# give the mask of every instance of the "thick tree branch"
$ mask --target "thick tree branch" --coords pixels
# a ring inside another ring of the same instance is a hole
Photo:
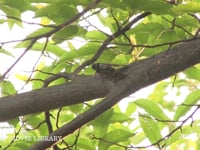
[[[102,113],[104,112],[114,105],[123,98],[136,91],[146,86],[166,78],[178,72],[182,71],[187,68],[200,62],[200,39],[195,39],[191,41],[184,43],[172,48],[169,50],[161,53],[148,59],[138,61],[129,65],[126,73],[126,77],[122,80],[118,81],[102,102],[96,105],[86,112],[80,115],[69,123],[65,125],[49,135],[49,137],[54,136],[60,136],[64,137],[72,133],[83,125],[90,121],[94,119]],[[31,150],[42,149],[47,148],[56,143],[54,141],[41,141],[32,147]]]
[[[113,83],[109,81],[103,80],[100,77],[96,76],[82,76],[81,79],[64,84],[50,87],[32,91],[30,92],[19,94],[12,96],[4,97],[0,98],[0,122],[9,120],[17,117],[22,115],[35,113],[45,111],[56,108],[68,105],[71,105],[98,98],[103,97],[108,93],[111,88]]]

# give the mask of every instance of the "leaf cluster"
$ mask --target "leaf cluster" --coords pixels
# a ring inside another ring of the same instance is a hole
[[[174,46],[189,39],[195,38],[199,31],[199,20],[196,14],[199,13],[200,7],[198,0],[190,1],[176,1],[176,4],[171,4],[167,1],[157,0],[114,0],[116,1],[105,0],[100,2],[88,0],[2,0],[0,4],[1,15],[0,22],[1,25],[6,24],[12,30],[16,25],[25,30],[26,25],[39,27],[34,31],[31,31],[28,35],[24,35],[24,39],[18,39],[12,50],[8,49],[6,46],[14,41],[0,41],[0,57],[6,56],[11,57],[15,56],[15,51],[20,51],[23,49],[25,53],[33,52],[37,57],[33,56],[35,64],[29,67],[34,69],[28,74],[21,72],[13,73],[19,81],[34,89],[42,88],[44,81],[54,74],[62,72],[73,73],[85,62],[92,62],[81,68],[79,74],[92,75],[96,73],[91,66],[93,62],[123,66],[135,61],[147,58],[169,49]],[[57,146],[62,149],[94,149],[98,147],[99,150],[118,150],[123,149],[156,147],[160,149],[166,147],[173,149],[179,145],[183,144],[186,149],[190,144],[194,148],[199,146],[199,136],[196,136],[197,140],[186,138],[194,133],[199,134],[199,118],[195,116],[196,108],[200,108],[198,102],[200,97],[199,84],[200,76],[199,78],[200,66],[196,65],[166,80],[157,83],[151,93],[145,97],[139,98],[129,98],[130,102],[125,103],[128,106],[117,105],[81,128],[71,135],[59,142]],[[16,130],[25,129],[18,134],[14,133],[9,136],[0,144],[2,148],[7,146],[12,149],[26,149],[38,141],[28,141],[23,137],[40,137],[48,134],[74,119],[80,114],[86,111],[99,102],[99,100],[95,100],[87,103],[64,107],[57,110],[51,110],[49,116],[45,116],[41,113],[22,117],[22,120],[15,119],[8,122],[11,126],[12,124]],[[9,68],[8,71],[2,73],[3,80],[0,84],[2,96],[13,95],[17,93],[16,83],[9,78]],[[125,32],[120,32],[122,28],[126,28],[129,22],[143,12],[150,12],[151,14],[135,23]],[[30,22],[26,22],[21,15],[28,11],[34,12],[34,19],[39,19],[38,23]],[[58,79],[50,83],[49,86],[56,85],[71,81],[63,79]],[[10,70],[18,63],[18,60],[14,60]],[[22,140],[12,142],[12,137],[21,139]],[[187,95],[184,95],[183,89],[187,88]],[[176,91],[173,96],[169,96],[174,89]],[[93,7],[88,7],[93,3],[98,3]],[[112,36],[119,32],[119,36]],[[19,60],[25,55],[20,55]],[[177,100],[180,95],[182,100]],[[141,143],[147,143],[141,147]],[[104,47],[101,51],[102,44]]]

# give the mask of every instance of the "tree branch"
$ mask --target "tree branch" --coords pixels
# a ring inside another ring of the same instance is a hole
[[[31,114],[48,110],[64,106],[76,104],[86,101],[98,98],[103,97],[107,94],[113,85],[113,83],[107,80],[102,80],[100,77],[96,76],[81,76],[80,78],[75,81],[72,81],[68,83],[60,85],[45,88],[36,90],[34,90],[30,92],[19,94],[12,96],[4,97],[0,98],[0,122],[10,120],[22,115]]]
[[[200,62],[200,39],[193,39],[195,40],[185,43],[183,43],[175,47],[174,47],[167,51],[163,52],[148,59],[146,59],[130,64],[126,72],[126,77],[122,80],[118,81],[115,85],[107,95],[104,100],[76,118],[70,122],[49,135],[49,137],[56,136],[60,136],[64,137],[72,133],[83,125],[90,121],[94,119],[102,113],[104,112],[114,105],[123,98],[131,94],[144,87],[166,78],[178,72],[182,71],[187,68]],[[54,141],[41,141],[32,147],[31,150],[44,149],[49,147],[56,143]]]

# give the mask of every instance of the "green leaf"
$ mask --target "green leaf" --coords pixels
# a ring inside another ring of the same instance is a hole
[[[158,105],[152,101],[145,99],[141,99],[134,101],[135,104],[146,111],[148,113],[157,119],[166,120],[168,120],[169,119]]]
[[[31,41],[29,40],[25,41],[22,41],[18,43],[15,47],[16,48],[24,48],[28,47],[31,43]]]
[[[18,1],[20,0],[4,0],[4,2],[3,3],[9,6],[19,10],[21,12],[26,11],[28,9],[32,8],[31,3],[27,2],[29,1],[23,0]]]
[[[42,35],[45,35],[43,37],[46,37],[46,33],[47,34],[53,30],[50,28],[42,28],[40,29],[39,29],[28,35],[27,38],[38,37],[36,36],[42,37]]]
[[[98,17],[102,24],[107,27],[113,32],[115,32],[117,28],[116,24],[114,22],[113,18],[109,16],[105,16],[101,14],[98,14]],[[114,2],[113,0],[112,2]]]
[[[199,13],[200,11],[200,3],[198,2],[190,2],[188,3],[180,4],[175,7],[174,6],[172,10],[176,13]]]
[[[136,133],[131,139],[132,141],[132,145],[133,144],[137,145],[138,144],[142,141],[146,139],[146,134],[145,136],[144,132],[140,132]]]
[[[2,10],[6,15],[18,18],[20,19],[21,18],[20,15],[21,15],[19,10],[15,8],[11,7],[7,5],[0,5],[0,10]],[[7,20],[9,28],[12,29],[13,25],[16,24],[20,26],[21,26],[21,22],[14,19],[8,19],[8,22]]]
[[[17,91],[16,90],[12,82],[4,80],[4,81],[0,83],[2,95],[4,96],[8,95],[12,95],[16,94]]]
[[[35,31],[34,32],[29,34],[26,38],[29,38],[27,39],[32,38],[37,39],[38,38],[47,37],[47,34],[51,32],[53,30],[49,28],[42,28],[40,29],[39,29]],[[23,41],[19,43],[14,47],[16,48],[27,48],[31,43],[32,45],[32,40],[26,40],[24,41]],[[44,47],[44,45],[40,47],[41,51]],[[49,34],[48,36],[50,36]]]
[[[112,11],[116,19],[120,21],[124,21],[128,19],[130,14],[128,13],[130,12],[120,9],[113,9]],[[109,21],[114,22],[112,20]],[[105,20],[105,19],[104,18],[104,20]],[[114,26],[114,23],[113,24]]]
[[[12,55],[13,54],[9,52],[1,47],[0,48],[0,53],[10,56],[15,57]]]
[[[95,30],[91,31],[88,31],[86,34],[86,38],[90,39],[101,40],[105,40],[106,37],[105,34],[102,33],[102,32]]]
[[[106,142],[100,140],[99,145],[99,150],[105,150],[109,148],[109,147],[113,145],[114,144],[111,144],[114,143],[118,144],[117,143],[125,141],[128,141],[129,138],[133,136],[133,133],[128,130],[122,129],[116,129],[118,130],[111,131],[106,134],[102,137],[102,139],[110,141],[111,142],[113,142],[111,143],[106,143]]]
[[[83,105],[84,104],[78,104],[70,106],[69,105],[69,110],[73,111],[72,112],[76,114],[80,114],[82,111],[80,110],[84,110]]]
[[[94,135],[98,137],[103,137],[107,132],[108,127],[110,123],[110,119],[113,115],[113,109],[111,109],[107,111],[101,115],[91,123],[94,127]]]
[[[65,122],[70,122],[72,120],[77,116],[72,112],[71,111],[69,107],[63,107],[59,114],[60,116],[58,120],[59,122],[58,121],[59,124],[57,125],[61,126],[65,124],[67,123]]]
[[[186,125],[181,128],[182,129],[177,131],[172,135],[171,135],[169,139],[165,141],[167,147],[167,145],[171,145],[170,146],[174,143],[175,144],[174,147],[177,146],[177,143],[185,143],[185,141],[181,141],[185,139],[182,137],[187,137],[195,133],[200,133],[199,123],[196,124],[196,121],[192,126],[190,125]]]
[[[69,41],[67,41],[67,45],[71,51],[73,48],[75,51],[76,47]]]
[[[112,123],[117,122],[121,122],[122,123],[129,120],[131,118],[129,116],[123,113],[118,113],[116,111],[110,119],[111,124]]]
[[[103,4],[111,7],[112,6],[113,8],[117,7],[115,8],[120,8],[122,5],[123,4],[122,1],[118,0],[113,1],[107,0],[102,1],[106,4]]]
[[[137,26],[132,30],[136,38],[136,40],[137,44],[144,43],[142,44],[146,43],[150,45],[152,45],[159,44],[163,42],[161,38],[163,31],[165,31],[168,29],[163,25],[165,24],[154,22],[149,23],[141,24]],[[163,47],[158,47],[151,49],[153,48],[145,48],[142,54],[142,55],[147,56],[151,56],[157,54],[165,49],[164,45]]]
[[[64,56],[62,55],[68,52],[67,51],[56,45],[51,43],[48,43],[48,44],[45,50],[48,52],[49,52],[57,56],[58,57]],[[43,50],[45,43],[35,43],[33,47],[32,46],[32,50],[41,51]]]
[[[196,104],[197,101],[200,100],[200,90],[196,90],[196,91],[191,92],[186,98],[183,103],[184,104],[188,105],[192,105]],[[175,113],[174,120],[178,120],[178,119],[186,114],[191,108],[191,106],[180,105],[180,107],[179,105]]]
[[[78,31],[78,27],[75,25],[71,25],[69,26],[68,26],[61,30],[55,33],[52,38],[55,42],[56,43],[60,43],[68,39],[71,39],[73,35],[75,35]]]
[[[79,138],[77,144],[78,145],[80,149],[89,150],[95,150],[96,146],[97,145],[93,144],[93,143],[90,139],[90,141],[86,138]]]
[[[59,1],[55,1],[51,3],[45,7],[36,11],[35,14],[36,12],[36,17],[44,17],[42,16],[48,17],[48,18],[56,23],[62,23],[68,19],[72,17],[77,13],[77,9],[73,5],[69,5],[68,2],[60,0]]]
[[[14,146],[11,147],[13,148],[9,150],[16,150],[29,149],[31,145],[32,145],[30,141],[28,142],[20,141],[22,142],[18,141],[20,142],[15,142]]]
[[[46,74],[41,72],[37,72],[34,74],[34,78],[37,79],[45,80],[49,75]],[[38,89],[42,87],[43,86],[43,82],[35,80],[35,82],[33,79],[32,89]],[[47,67],[46,66],[42,68],[42,71],[47,72],[51,72],[51,71],[53,68],[53,66]]]
[[[200,73],[200,69],[199,69],[196,67],[190,67],[190,68],[184,71],[187,76],[187,77],[200,81],[200,75],[199,77]]]
[[[148,98],[153,101],[157,103],[161,103],[162,102],[165,95],[167,95],[166,88],[168,87],[169,83],[170,82],[166,82],[162,81],[157,84],[156,85],[154,89],[151,93]]]
[[[115,58],[116,54],[116,52],[115,54],[112,50],[108,50],[106,51],[102,54],[98,60],[98,62],[103,63],[109,63],[107,64],[111,63],[111,61]]]
[[[169,29],[164,31],[163,31],[159,38],[160,38],[160,42],[161,41],[160,43],[177,41],[178,39],[177,33],[173,30]]]
[[[0,19],[0,24],[2,24],[8,21],[5,19]]]
[[[19,123],[19,118],[15,118],[13,119],[8,121],[9,125],[16,127]]]
[[[196,27],[198,27],[199,23],[198,20],[194,19],[192,16],[188,15],[186,15],[176,18],[176,24],[182,27],[183,28],[187,29],[187,30],[191,28],[193,29],[192,31],[191,29],[191,33]]]
[[[171,4],[164,2],[166,1],[154,0],[135,0],[130,3],[132,3],[130,7],[134,8],[133,9],[145,11],[152,12],[154,14],[170,14],[168,13],[172,14],[171,7],[172,9],[172,5],[169,5]]]
[[[129,104],[128,102],[128,105],[126,109],[126,114],[130,116],[131,115],[135,112],[137,107],[136,106],[134,102],[130,102]]]
[[[127,65],[128,64],[130,59],[131,59],[131,55],[121,54],[118,55],[113,59],[111,63],[113,64],[122,65]]]
[[[76,58],[80,58],[78,57],[83,58],[85,56],[91,55],[95,53],[99,47],[99,44],[92,43],[88,43],[86,44],[77,50],[72,50],[69,52],[67,52],[64,54],[63,55],[60,59],[60,61],[64,62],[72,60]]]
[[[48,131],[46,127],[45,127],[44,123],[38,127],[38,126],[42,121],[43,123],[44,118],[42,113],[35,115],[28,115],[24,116],[25,121],[26,119],[26,124],[30,126],[32,127],[30,128],[36,128],[37,126],[36,132],[33,131],[33,133],[38,134],[45,135],[49,134],[47,133]],[[29,133],[31,133],[30,131]]]
[[[162,137],[160,133],[160,128],[159,130],[158,122],[157,122],[148,116],[147,117],[143,116],[141,117],[139,117],[139,121],[142,128],[144,132],[147,137],[151,142],[151,143],[155,143],[156,142],[160,139],[162,138]]]
[[[50,86],[54,86],[59,85],[67,82],[66,81],[66,80],[62,78],[60,78],[56,80],[51,82],[49,85]],[[61,70],[63,69],[58,69]]]

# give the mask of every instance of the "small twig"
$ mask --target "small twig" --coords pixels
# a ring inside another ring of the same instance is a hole
[[[126,146],[125,146],[111,141],[103,139],[103,138],[96,137],[95,135],[91,135],[91,139],[98,140],[103,142],[106,143],[117,146],[123,148],[127,149],[128,148],[130,147]]]
[[[160,46],[172,45],[180,43],[187,42],[191,41],[195,39],[200,39],[200,37],[196,37],[194,38],[186,39],[182,40],[178,40],[173,42],[167,42],[159,44],[152,45],[142,44],[138,44],[134,45],[134,47],[138,47],[149,48],[162,47]],[[128,43],[110,43],[113,44],[121,46],[132,46]]]
[[[165,17],[162,18],[166,20],[166,21],[171,23],[172,24],[172,28],[176,27],[182,30],[192,37],[196,37],[184,28],[181,26],[177,24],[176,23],[176,18],[172,21],[171,21]]]
[[[157,44],[152,45],[146,44],[135,44],[134,47],[149,48],[154,48],[168,45],[172,45],[181,43],[186,42],[188,42],[195,39],[199,39],[200,37],[197,37],[188,39],[174,41],[172,42],[168,42]],[[128,47],[133,46],[132,44],[128,43],[111,42],[110,42],[110,44],[115,45],[115,47],[113,45],[113,48],[118,48],[116,47],[118,46],[123,46]],[[103,44],[103,41],[99,40],[85,40],[87,41],[83,40],[85,41],[79,39],[75,39],[76,41],[83,42],[90,42]]]
[[[200,104],[187,104],[183,103],[180,105],[192,107],[194,106],[197,107],[200,107]]]
[[[43,114],[45,114],[45,122],[46,122],[49,134],[53,132],[53,128],[50,118],[52,116],[49,111],[47,111]],[[59,150],[57,145],[53,145],[53,150]]]
[[[114,15],[113,12],[113,10],[112,7],[110,13],[111,11],[111,15],[115,22],[119,30],[121,27],[123,26],[121,25],[120,25],[119,21],[117,19]]]
[[[25,86],[30,80],[33,74],[35,69],[41,58],[44,52],[45,51],[48,44],[48,39],[47,37],[43,48],[41,52],[41,54],[36,61],[29,76],[29,77],[25,83],[22,87],[22,90]]]
[[[32,128],[31,129],[26,127],[26,131],[27,129],[29,131],[38,129],[41,125],[45,123],[45,120],[44,120],[40,122],[36,127]]]
[[[102,30],[98,28],[98,27],[94,25],[86,19],[85,20],[90,26],[94,27],[94,28],[102,33],[108,37],[109,37],[109,34],[108,34]]]
[[[31,25],[38,25],[44,27],[56,28],[56,25],[46,25],[38,23],[28,22],[21,19],[13,16],[5,15],[1,14],[0,16],[3,16],[8,18],[11,19],[24,23]]]
[[[81,18],[80,17],[80,21],[84,20],[88,18],[101,12],[104,8],[100,8],[100,9],[95,11],[90,14],[88,14],[88,15]]]
[[[200,18],[196,15],[198,14],[194,14],[190,13],[188,14],[193,17],[200,23]]]
[[[56,127],[59,128],[59,122],[60,114],[62,110],[62,108],[63,107],[59,108],[57,113],[56,120]]]
[[[35,40],[32,40],[30,44],[28,46],[24,51],[17,59],[7,70],[0,78],[4,79],[5,77],[12,69],[22,58],[28,51],[29,50],[30,50],[37,40],[38,39],[33,39]]]
[[[75,139],[73,144],[71,145],[70,146],[70,147],[74,147],[75,145],[75,150],[77,150],[77,144],[80,134],[81,129],[82,128],[78,129],[78,132]]]
[[[112,9],[111,10],[111,14],[115,22],[116,23],[119,30],[123,27],[122,26],[126,24],[130,18],[129,16],[124,22],[123,24],[122,22],[121,26],[117,19],[114,15]],[[131,42],[130,38],[127,36],[125,32],[121,34],[124,35],[124,36],[130,44],[131,45],[131,49],[130,52],[133,50],[134,46]]]
[[[64,72],[56,73],[58,74],[43,71],[39,70],[34,70],[48,75],[52,75],[50,77],[44,80],[38,79],[33,79],[31,80],[36,80],[40,81],[44,83],[43,87],[47,87],[50,83],[60,78],[63,78],[67,80],[73,80],[79,77],[79,75],[75,75],[68,73]],[[80,75],[80,77],[82,76],[84,75]]]
[[[140,114],[139,116],[145,118],[153,119],[158,121],[161,122],[176,122],[174,123],[178,122],[182,122],[184,121],[171,120],[164,120],[153,117],[153,118],[149,116]]]
[[[47,86],[52,82],[60,78],[63,78],[68,80],[72,80],[74,76],[72,75],[74,74],[69,74],[65,72],[61,72],[61,73],[54,74],[50,73],[48,73],[52,75],[52,76],[48,78],[43,81],[44,82],[44,86]]]
[[[7,150],[8,148],[12,146],[12,145],[18,138],[17,137],[19,134],[23,126],[21,126],[17,132],[16,131],[15,135],[8,145],[4,148],[3,149],[3,150]]]

